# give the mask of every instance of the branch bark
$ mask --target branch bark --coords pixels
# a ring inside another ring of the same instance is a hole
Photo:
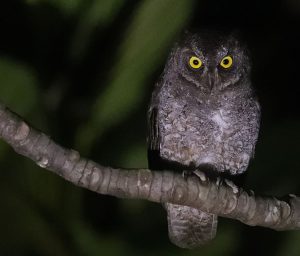
[[[199,177],[191,176],[184,178],[179,174],[168,171],[154,171],[146,169],[119,169],[102,166],[88,159],[81,157],[77,151],[70,149],[66,149],[56,143],[43,133],[31,127],[17,115],[0,103],[0,137],[5,141],[18,153],[33,160],[40,166],[57,174],[76,185],[102,194],[106,194],[122,198],[129,198],[144,199],[155,202],[167,202],[194,207],[221,216],[238,220],[248,225],[268,227],[277,230],[293,230],[300,229],[300,198],[290,194],[285,201],[272,197],[255,196],[254,192],[247,192],[235,186],[232,182],[225,180],[211,180],[203,173],[199,173]]]

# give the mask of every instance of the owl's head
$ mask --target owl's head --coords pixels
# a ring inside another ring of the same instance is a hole
[[[248,51],[233,34],[228,34],[215,31],[213,32],[203,32],[195,34],[186,33],[183,38],[174,48],[170,56],[166,71],[171,70],[179,77],[194,85],[204,92],[210,92],[222,90],[236,84],[240,81],[249,78],[250,66]]]

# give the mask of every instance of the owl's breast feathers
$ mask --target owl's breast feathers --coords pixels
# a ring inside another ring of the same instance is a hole
[[[203,164],[210,164],[219,172],[229,171],[232,174],[237,174],[245,171],[253,153],[258,134],[260,114],[259,106],[255,99],[250,94],[245,97],[221,97],[208,99],[200,101],[189,101],[184,98],[167,97],[159,100],[157,108],[153,108],[150,114],[151,124],[150,147],[159,151],[160,157],[167,160],[177,162],[183,165],[196,167]]]

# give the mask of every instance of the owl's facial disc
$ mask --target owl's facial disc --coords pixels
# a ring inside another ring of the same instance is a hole
[[[211,94],[212,92],[221,91],[232,86],[239,85],[242,80],[249,78],[251,66],[249,62],[248,51],[234,36],[219,34],[205,33],[200,35],[194,34],[195,35],[189,34],[183,41],[179,42],[171,55],[172,56],[171,60],[169,74],[175,74],[172,73],[175,63],[176,74],[188,82],[189,85],[194,86],[203,93]]]
[[[229,85],[233,83],[236,79],[228,79],[233,77],[232,70],[234,67],[234,61],[233,56],[226,51],[221,54],[210,53],[205,55],[200,49],[199,53],[198,51],[193,49],[195,51],[184,51],[183,57],[185,65],[187,66],[187,70],[182,73],[183,76],[199,88],[203,90],[207,90],[210,94],[214,90],[218,88],[224,88]],[[206,83],[206,87],[202,86]],[[185,73],[188,72],[188,74]]]

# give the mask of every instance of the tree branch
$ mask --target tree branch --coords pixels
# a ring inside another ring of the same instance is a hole
[[[249,193],[237,187],[231,182],[226,180],[211,180],[203,173],[199,173],[199,177],[191,176],[184,178],[179,174],[168,171],[154,171],[146,169],[136,169],[132,170],[111,168],[102,166],[88,159],[82,158],[77,151],[66,149],[57,144],[43,133],[32,128],[19,117],[0,103],[0,137],[10,145],[16,152],[33,160],[41,167],[50,170],[76,185],[103,194],[124,198],[144,199],[155,202],[167,202],[194,207],[221,216],[238,220],[248,225],[253,225],[268,227],[277,230],[300,229],[300,198],[290,194],[285,201],[270,197],[255,196],[253,191]]]

